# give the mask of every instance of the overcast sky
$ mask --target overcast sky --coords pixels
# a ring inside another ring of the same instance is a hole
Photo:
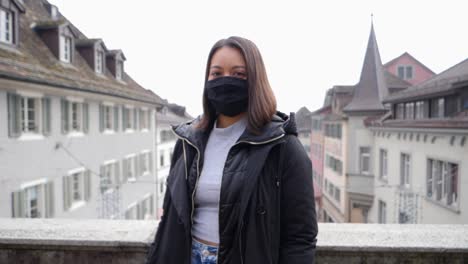
[[[122,49],[126,57],[125,70],[140,84],[172,102],[186,106],[189,113],[194,116],[202,112],[201,99],[206,59],[211,46],[218,40],[233,35],[245,37],[256,43],[262,53],[271,85],[277,98],[279,111],[294,112],[304,105],[311,110],[321,107],[325,91],[334,85],[343,84],[354,84],[358,81],[370,29],[371,13],[374,13],[374,26],[383,64],[407,51],[435,72],[439,73],[468,57],[468,15],[468,1],[415,1],[403,0],[381,1],[277,1],[267,0],[263,1],[245,0],[231,1],[209,0],[196,1],[90,0],[48,0],[89,38],[102,38],[109,49]]]

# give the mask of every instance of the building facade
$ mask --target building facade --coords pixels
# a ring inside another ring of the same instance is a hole
[[[0,147],[0,217],[31,217],[139,219],[155,218],[155,179],[154,168],[156,131],[155,112],[165,104],[157,95],[137,84],[124,70],[125,56],[121,50],[108,50],[102,39],[89,39],[59,12],[56,7],[43,0],[7,0],[0,3]]]
[[[375,143],[373,154],[373,165],[376,169],[375,192],[374,200],[370,215],[371,221],[376,223],[453,224],[464,224],[468,222],[468,205],[464,196],[467,189],[468,180],[462,176],[467,174],[468,147],[466,141],[468,134],[468,59],[421,84],[410,88],[406,91],[391,96],[385,101],[391,105],[392,114],[383,119],[370,121],[367,127],[374,133]]]

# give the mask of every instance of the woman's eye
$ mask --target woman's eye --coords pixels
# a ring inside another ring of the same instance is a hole
[[[220,73],[218,72],[213,72],[209,75],[216,77],[220,75]]]
[[[237,72],[236,71],[235,76],[244,77],[247,75],[243,72]]]

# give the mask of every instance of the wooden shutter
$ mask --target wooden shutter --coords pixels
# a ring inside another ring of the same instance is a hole
[[[114,180],[113,178],[114,184],[115,186],[119,186],[121,182],[120,177],[120,164],[117,160],[117,162],[115,162],[114,167]]]
[[[102,132],[104,131],[104,107],[101,103],[99,106],[99,131]]]
[[[62,129],[62,133],[64,134],[68,133],[69,129],[69,102],[64,99],[61,99],[61,120],[62,124],[61,125]]]
[[[114,106],[114,130],[117,132],[119,129],[119,108],[118,106]]]
[[[70,207],[72,202],[71,197],[72,199],[71,186],[71,177],[67,176],[64,176],[63,179],[63,207],[64,211],[68,210]]]
[[[23,190],[18,190],[20,191],[12,192],[12,217],[15,218],[20,218],[25,217],[24,205],[25,201],[25,194]]]
[[[89,201],[91,197],[91,172],[90,170],[86,170],[84,173],[84,197],[85,201]]]
[[[55,203],[54,196],[54,188],[53,181],[48,181],[50,182],[45,183],[44,187],[45,195],[45,203],[44,201],[45,207],[45,216],[46,218],[50,218],[54,217],[55,212],[54,201]]]
[[[84,104],[83,102],[83,131],[84,133],[88,133],[89,131],[89,104],[85,102]]]
[[[8,114],[9,136],[10,137],[19,137],[21,133],[21,116],[20,112],[21,102],[20,104],[21,97],[18,95],[10,93],[7,94]]]
[[[42,98],[42,132],[45,136],[49,136],[51,131],[51,107],[50,98],[44,97],[46,98]]]

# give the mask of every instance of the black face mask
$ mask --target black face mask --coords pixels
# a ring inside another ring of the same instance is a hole
[[[217,112],[230,117],[235,116],[247,110],[248,102],[248,87],[247,80],[233,77],[220,77],[213,80],[207,81],[205,85],[206,95],[209,102]]]

